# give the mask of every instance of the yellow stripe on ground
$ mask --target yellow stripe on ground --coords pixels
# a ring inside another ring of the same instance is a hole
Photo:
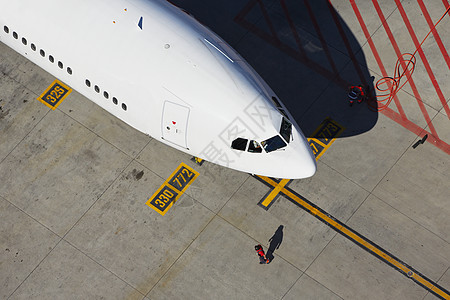
[[[259,176],[259,177],[275,189],[279,188],[279,192],[283,193],[287,197],[296,203],[312,215],[318,217],[325,223],[374,255],[379,257],[390,264],[421,285],[435,294],[445,299],[450,299],[450,294],[431,281],[418,274],[412,269],[405,264],[377,246],[369,242],[361,236],[357,234],[344,225],[337,221],[331,216],[325,212],[315,207],[297,195],[289,189],[284,187],[280,187],[280,184],[270,178]]]
[[[280,181],[271,192],[264,200],[261,204],[262,206],[266,207],[270,206],[269,205],[273,200],[285,186],[290,180],[286,179],[284,179]]]

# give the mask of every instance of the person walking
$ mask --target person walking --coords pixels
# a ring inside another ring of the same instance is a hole
[[[261,245],[259,244],[255,246],[255,249],[260,260],[260,264],[267,264],[269,262],[267,258]]]

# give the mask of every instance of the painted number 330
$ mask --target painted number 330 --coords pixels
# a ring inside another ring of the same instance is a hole
[[[66,91],[62,88],[58,86],[55,86],[46,97],[46,100],[51,101],[49,102],[54,103],[56,102],[62,97],[65,92]]]
[[[171,200],[174,195],[171,191],[167,190],[164,190],[155,201],[155,204],[162,208],[164,208],[169,201]]]

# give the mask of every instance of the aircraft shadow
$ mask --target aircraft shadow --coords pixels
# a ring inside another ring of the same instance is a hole
[[[196,0],[172,0],[171,2],[192,14],[195,18],[218,34],[244,57],[272,88],[291,113],[307,137],[314,137],[314,132],[326,118],[331,118],[345,128],[340,137],[358,135],[371,129],[377,123],[378,113],[365,103],[349,105],[347,91],[350,85],[361,85],[370,91],[374,91],[374,83],[366,64],[366,60],[359,43],[349,27],[332,5],[327,1],[305,0],[301,1],[283,0],[247,0],[246,2],[235,0],[200,1]]]

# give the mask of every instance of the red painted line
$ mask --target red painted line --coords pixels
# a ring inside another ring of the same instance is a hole
[[[443,3],[446,9],[448,9],[449,5],[450,6],[448,1],[446,0],[442,0]],[[448,13],[449,17],[450,15],[450,10]]]
[[[362,70],[354,54],[349,41],[347,37],[337,14],[335,10],[330,1],[331,0],[327,0],[327,7],[329,8],[330,12],[339,32],[344,43],[348,53],[355,68],[361,80],[361,83],[365,86],[367,86],[367,82],[365,78],[364,77]]]
[[[450,119],[450,109],[444,96],[436,79],[428,61],[419,42],[410,22],[402,5],[399,0],[395,0],[395,1],[406,26],[421,58],[423,62],[430,79],[445,110]],[[422,8],[423,2],[419,0],[419,6],[422,2],[421,8]],[[425,10],[427,8],[423,7]],[[435,25],[430,25],[433,26]]]
[[[402,54],[388,24],[380,7],[377,0],[372,0],[372,4],[373,3],[379,17],[380,17],[383,26],[389,38],[398,58],[402,57]],[[427,123],[430,128],[431,132],[437,137],[438,137],[437,133],[431,121],[431,119],[426,109],[424,104],[421,100],[421,98],[413,79],[410,77],[409,82],[416,100]],[[410,73],[409,72],[403,60],[401,64],[404,70],[406,70],[406,74]]]
[[[430,28],[442,54],[450,70],[450,58],[448,53],[440,37],[440,36],[434,27],[434,25],[433,21],[432,21],[427,9],[422,0],[418,0],[418,3]]]
[[[239,13],[239,17],[234,20],[243,27],[279,49],[279,50],[284,52],[291,57],[300,62],[317,73],[326,78],[345,88],[350,84],[341,78],[337,76],[326,68],[306,58],[302,55],[295,49],[283,43],[282,43],[271,35],[260,29],[253,24],[245,20],[245,15]],[[257,0],[252,2],[257,2]]]
[[[239,24],[244,24],[248,25],[243,27],[249,30],[249,31],[253,31],[258,29],[255,25],[250,23],[250,22],[245,21],[245,17],[252,9],[258,2],[258,0],[250,0],[236,17],[234,17],[234,21]]]
[[[245,17],[255,5],[256,4],[258,0],[250,0],[246,5],[241,11],[234,19],[237,22],[243,20],[244,20]]]
[[[372,39],[368,31],[367,27],[357,6],[354,0],[350,0],[351,5],[359,22],[362,29],[373,54],[378,65],[382,73],[383,77],[388,77],[388,75],[380,56]],[[396,105],[400,115],[401,115],[402,119],[407,120],[407,118],[398,98],[396,94],[394,97],[394,102]],[[389,86],[389,90],[391,88],[390,84],[388,82]]]
[[[263,0],[258,0],[258,3],[260,6],[264,17],[274,38],[276,40],[280,43],[282,43],[281,42],[278,37],[277,33],[274,27],[272,21],[271,23],[270,17],[262,1]]]
[[[304,0],[304,3],[307,9],[312,22],[320,41],[329,62],[336,76],[339,76],[339,73],[336,66],[335,67],[334,61],[329,50],[328,46],[322,33],[318,22],[313,11],[309,2],[309,0]]]
[[[428,137],[426,141],[432,144],[440,149],[446,153],[450,155],[450,145],[446,143],[426,130],[417,125],[409,120],[402,119],[399,114],[394,111],[388,107],[382,111],[383,114],[418,136],[422,138],[428,133]]]
[[[434,145],[446,153],[450,155],[450,145],[444,142],[437,137],[433,136],[431,132],[426,131],[400,114],[387,107],[387,108],[380,113],[388,117],[400,125],[422,138],[425,134],[429,134],[430,140],[426,141]],[[363,31],[375,58],[382,73],[386,78],[387,73],[372,39],[371,38],[366,25],[358,8],[354,1],[355,0],[350,0],[350,2],[357,18]]]
[[[314,62],[306,59],[294,49],[274,39],[271,35],[260,29],[253,24],[245,20],[245,17],[256,4],[259,0],[250,0],[243,10],[235,18],[236,22],[260,38],[273,45],[293,58],[297,60],[326,78],[334,82],[343,88],[347,87],[349,83],[342,79],[336,79],[333,73]],[[384,110],[381,113],[421,138],[426,134],[430,135],[426,141],[450,155],[450,145],[441,140],[431,132],[428,131],[415,124],[406,118],[404,114],[403,115],[394,111],[388,107]],[[354,0],[349,0],[360,24],[376,60],[383,75],[386,77],[387,73],[375,46],[371,38],[360,12],[355,3]]]
[[[282,7],[285,14],[295,40],[299,50],[302,56],[303,55],[307,60],[307,56],[302,44],[300,38],[296,29],[293,21],[290,15],[284,0],[281,0],[280,2]]]

